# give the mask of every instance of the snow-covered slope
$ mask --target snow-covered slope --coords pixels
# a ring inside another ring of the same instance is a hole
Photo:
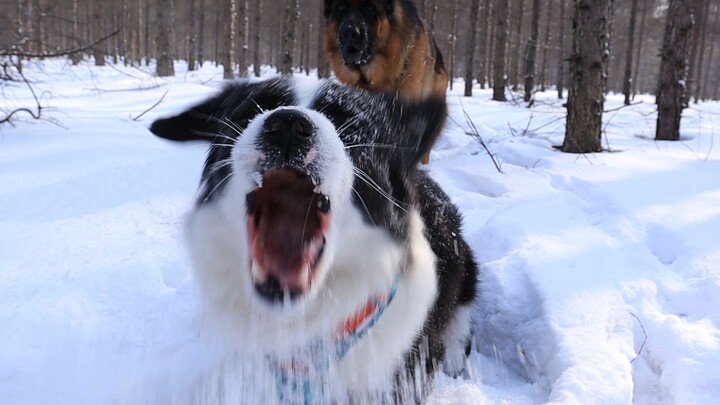
[[[451,121],[435,149],[428,169],[460,206],[466,218],[465,231],[483,268],[482,295],[476,311],[477,337],[470,378],[455,380],[439,375],[431,404],[628,404],[711,404],[720,402],[720,103],[700,103],[684,113],[681,143],[654,142],[654,99],[604,115],[609,153],[570,156],[553,150],[564,134],[563,108],[553,93],[540,94],[534,109],[489,101],[491,93],[477,89],[475,98],[460,97],[458,85],[449,95]],[[220,70],[208,65],[198,72],[186,72],[180,63],[176,78],[158,79],[141,69],[116,66],[97,68],[86,65],[71,67],[60,59],[27,66],[26,71],[44,93],[47,120],[0,126],[0,404],[213,403],[213,391],[224,390],[226,397],[243,397],[244,376],[217,369],[212,348],[206,346],[198,327],[197,298],[182,245],[180,223],[193,198],[204,154],[203,145],[180,147],[154,138],[145,128],[154,118],[180,110],[213,92],[219,84]],[[11,108],[31,97],[23,86],[3,83],[1,108]],[[500,174],[478,140],[467,135],[466,112],[503,168]],[[137,121],[133,119],[168,92],[162,103]],[[188,396],[189,386],[204,385],[205,396]],[[621,97],[609,96],[606,110],[621,106]]]

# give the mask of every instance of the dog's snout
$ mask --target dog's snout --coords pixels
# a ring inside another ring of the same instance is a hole
[[[301,111],[289,109],[283,109],[275,112],[268,116],[264,124],[264,136],[269,143],[282,148],[288,151],[293,148],[309,143],[315,132],[315,127],[308,116]]]

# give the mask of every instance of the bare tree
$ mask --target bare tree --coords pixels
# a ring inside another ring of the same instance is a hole
[[[695,19],[696,24],[701,24],[701,29],[695,32],[700,31],[699,52],[697,63],[694,91],[694,100],[696,104],[703,89],[702,87],[703,67],[705,64],[705,54],[706,42],[708,27],[707,21],[709,20],[710,4],[710,0],[704,0],[704,8],[701,13],[698,7],[695,14],[701,14],[703,17]]]
[[[658,113],[656,135],[655,140],[680,140],[679,134],[681,114],[686,102],[687,81],[691,43],[693,39],[694,11],[693,0],[669,0],[667,19],[661,55],[661,62],[659,91],[657,97]]]
[[[498,101],[506,101],[505,93],[506,77],[506,57],[507,49],[508,23],[509,7],[507,1],[503,0],[497,0],[495,4],[496,6],[496,24],[495,49],[493,61],[494,68],[493,71],[493,100]]]
[[[170,76],[174,75],[173,57],[174,43],[174,7],[173,0],[160,0],[157,12],[157,34],[156,38],[157,54],[157,69],[156,71],[158,76]]]
[[[624,102],[625,105],[629,105],[631,101],[632,75],[633,54],[636,23],[638,7],[638,0],[632,0],[629,26],[628,31],[626,54],[626,60],[624,78],[623,84]]]
[[[547,86],[548,72],[548,64],[550,45],[551,35],[550,33],[552,16],[552,12],[554,5],[554,0],[547,0],[547,4],[546,11],[547,9],[546,20],[545,33],[543,47],[543,55],[542,59],[540,73],[541,71],[540,87],[540,91],[543,92],[545,91]]]
[[[78,26],[79,22],[79,17],[78,0],[72,0],[72,40],[71,42],[73,47],[80,47]],[[76,65],[80,62],[82,58],[82,54],[79,52],[70,55],[71,62]]]
[[[643,42],[645,31],[645,24],[647,13],[650,8],[649,3],[652,5],[653,0],[643,0],[643,9],[641,15],[640,26],[638,36],[638,41],[635,60],[635,69],[633,74],[632,83],[632,90],[633,98],[638,92],[638,78],[641,62],[642,64],[641,54]]]
[[[532,6],[531,29],[530,37],[526,46],[524,70],[523,69],[524,83],[524,102],[530,102],[535,85],[536,63],[537,50],[539,34],[539,26],[541,7],[541,0],[533,0]]]
[[[573,46],[570,61],[571,80],[568,93],[566,133],[562,147],[563,152],[580,153],[601,152],[602,119],[608,60],[608,51],[613,0],[575,0],[575,8],[573,22]]]
[[[509,80],[512,85],[512,91],[518,91],[520,81],[518,77],[519,75],[522,56],[522,34],[524,11],[524,0],[516,1],[517,6],[516,11],[515,26],[514,49],[510,64],[510,75]]]
[[[703,81],[703,90],[701,96],[703,100],[712,97],[717,97],[711,94],[711,87],[715,87],[715,91],[717,91],[717,84],[714,86],[710,85],[717,80],[711,80],[712,74],[710,70],[713,66],[717,66],[714,62],[714,58],[715,44],[717,43],[718,27],[719,27],[720,7],[716,7],[715,10],[714,15],[711,32],[709,55],[707,59],[707,64],[708,68]],[[716,73],[716,78],[720,77],[720,71]]]
[[[558,58],[557,85],[558,99],[562,99],[563,95],[565,75],[566,53],[566,34],[565,29],[566,17],[565,13],[566,7],[566,0],[561,0],[560,9],[559,34],[558,36],[559,44]]]
[[[223,7],[224,31],[224,37],[221,60],[223,67],[223,79],[229,79],[233,77],[233,72],[235,49],[235,36],[237,20],[236,0],[224,0]]]
[[[449,87],[451,91],[453,89],[453,85],[455,74],[456,47],[457,43],[457,33],[458,11],[458,0],[453,0],[453,9],[451,27],[451,32],[448,36],[449,42],[448,46],[449,50],[448,60],[449,62],[449,67],[448,71],[449,77]],[[482,61],[482,56],[480,58]]]
[[[249,46],[248,42],[249,32],[249,0],[239,0],[238,9],[238,19],[239,25],[237,43],[238,48],[236,58],[237,56],[238,72],[239,76],[243,77],[247,75],[248,63],[248,52]]]
[[[703,10],[704,5],[708,0],[694,0],[692,4],[693,12],[692,20],[693,18],[692,36],[690,52],[690,56],[686,81],[686,88],[684,93],[686,98],[684,102],[685,105],[689,104],[690,99],[695,93],[696,86],[695,86],[697,71],[697,66],[701,64],[699,57],[699,46],[702,26],[704,25],[704,14],[699,10]],[[660,80],[663,80],[661,75]],[[696,10],[699,12],[694,12]]]
[[[189,71],[194,71],[196,67],[196,61],[198,50],[198,19],[197,0],[189,0],[189,15],[188,22],[189,22],[187,62]]]
[[[484,89],[489,80],[490,72],[490,46],[491,36],[489,35],[492,16],[491,9],[491,4],[493,0],[482,0],[484,14],[483,18],[484,24],[482,24],[479,34],[479,51],[478,55],[479,61],[479,66],[477,78],[481,89]]]
[[[466,51],[465,85],[464,90],[464,96],[468,97],[472,96],[472,91],[474,71],[474,63],[475,45],[477,34],[477,29],[479,0],[472,0],[470,8],[470,25],[468,31],[468,39]]]
[[[93,4],[93,28],[94,36],[99,36],[103,31],[104,3],[106,2],[103,0],[95,0]],[[102,46],[98,45],[93,48],[93,52],[95,61],[95,66],[105,66],[105,52]]]
[[[253,67],[255,77],[260,77],[261,73],[261,58],[260,51],[261,29],[261,21],[263,2],[262,0],[258,0],[255,2],[255,6],[253,14],[253,19],[255,28],[255,32],[253,44]]]
[[[280,73],[287,74],[292,73],[293,67],[293,55],[295,54],[296,38],[296,34],[295,34],[299,11],[299,0],[286,0],[286,4],[284,22],[284,26],[282,36],[282,42],[280,60],[278,69]]]

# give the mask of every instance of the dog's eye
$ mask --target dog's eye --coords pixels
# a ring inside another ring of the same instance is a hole
[[[323,194],[324,195],[321,195],[318,201],[318,207],[322,213],[327,214],[330,210],[330,201],[329,197]]]
[[[336,8],[339,13],[344,13],[347,9],[347,8],[346,4],[342,3],[341,3],[337,5]]]

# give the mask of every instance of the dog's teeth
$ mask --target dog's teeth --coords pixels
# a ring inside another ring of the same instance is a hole
[[[252,260],[251,269],[252,276],[254,281],[258,283],[263,283],[265,282],[267,277],[261,266],[254,260]]]

